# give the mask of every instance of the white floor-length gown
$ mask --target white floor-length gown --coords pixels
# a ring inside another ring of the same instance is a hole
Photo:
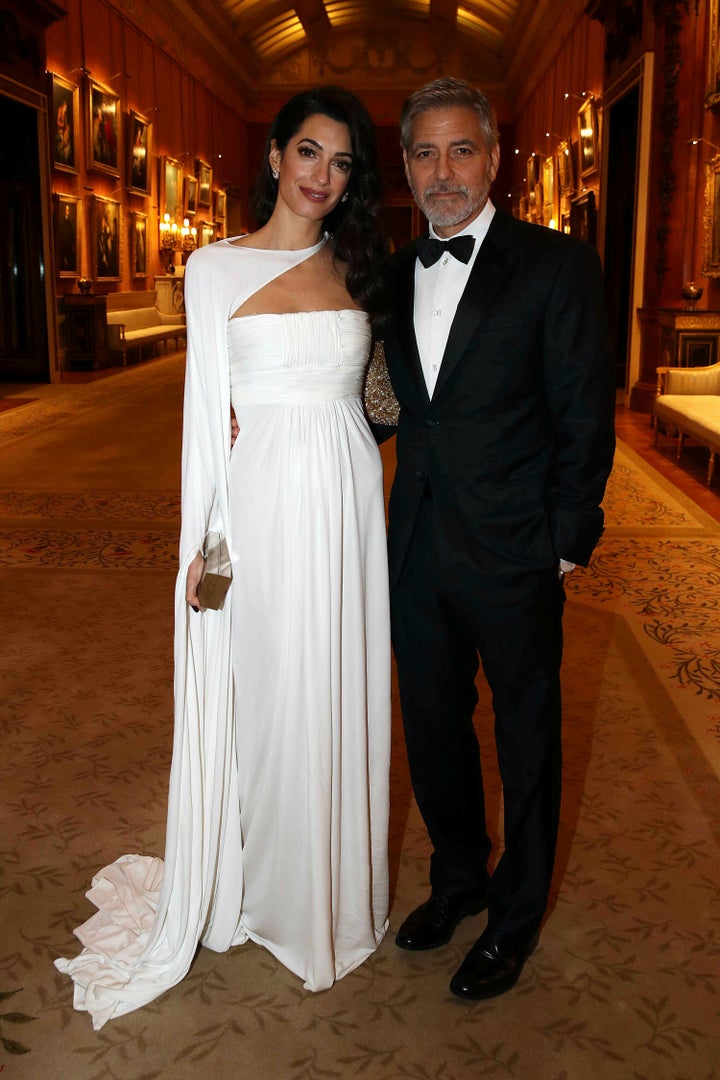
[[[199,942],[219,951],[250,940],[266,947],[311,990],[323,990],[357,966],[378,947],[387,927],[388,891],[387,847],[390,722],[390,650],[386,546],[381,460],[362,410],[362,390],[370,343],[368,316],[354,309],[231,317],[251,295],[322,247],[282,252],[251,249],[223,241],[194,253],[187,272],[188,352],[184,410],[181,563],[176,592],[175,692],[176,716],[165,859],[126,855],[97,874],[88,896],[100,910],[75,932],[85,948],[76,959],[55,961],[75,982],[75,1007],[91,1012],[95,1028],[152,1000],[185,976]],[[184,601],[186,571],[209,530],[226,534],[233,562],[233,583],[222,611],[194,614]],[[230,452],[231,396],[241,433]]]

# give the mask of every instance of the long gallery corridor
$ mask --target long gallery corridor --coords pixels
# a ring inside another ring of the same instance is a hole
[[[0,923],[0,1070],[4,1078],[223,1080],[348,1080],[457,1080],[485,1076],[531,1080],[709,1080],[720,1076],[720,664],[720,496],[702,485],[703,462],[689,454],[686,490],[699,493],[694,502],[668,479],[680,475],[669,450],[654,451],[647,421],[619,420],[620,443],[606,503],[607,529],[590,569],[577,571],[568,582],[565,665],[565,776],[561,842],[551,909],[540,942],[515,991],[486,1004],[464,1005],[448,993],[448,979],[483,926],[483,915],[463,922],[449,946],[424,955],[397,950],[392,933],[426,893],[428,843],[410,792],[398,711],[394,709],[391,840],[391,931],[373,958],[329,991],[313,996],[273,958],[251,943],[221,956],[201,948],[186,980],[151,1005],[93,1032],[89,1018],[72,1010],[72,984],[52,963],[79,950],[71,931],[93,913],[84,895],[94,872],[126,851],[162,855],[172,732],[172,597],[177,553],[183,353],[179,353],[87,383],[14,389],[0,398],[0,691],[2,859]],[[482,689],[477,721],[486,756],[492,758],[486,694]],[[497,836],[501,798],[493,765],[487,789]],[[384,453],[388,485],[393,468],[391,443]]]

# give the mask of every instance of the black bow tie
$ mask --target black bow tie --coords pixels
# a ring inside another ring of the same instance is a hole
[[[417,254],[424,267],[429,267],[439,260],[444,252],[447,251],[460,261],[466,264],[469,262],[474,247],[475,239],[472,235],[465,234],[457,236],[445,241],[429,237],[421,238],[416,241]]]

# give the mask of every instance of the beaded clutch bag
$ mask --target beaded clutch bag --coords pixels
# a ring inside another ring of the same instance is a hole
[[[363,396],[366,413],[371,422],[381,425],[397,426],[400,408],[394,393],[387,369],[383,343],[379,341],[375,343],[369,365],[367,370]]]

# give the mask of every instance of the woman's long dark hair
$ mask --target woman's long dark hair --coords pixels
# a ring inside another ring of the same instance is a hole
[[[324,227],[330,234],[335,257],[347,265],[346,285],[351,296],[371,317],[375,326],[383,318],[385,308],[383,282],[388,245],[380,204],[381,188],[374,125],[365,107],[351,92],[337,86],[323,86],[297,94],[283,105],[272,123],[266,142],[264,162],[254,191],[253,210],[259,226],[265,224],[271,216],[277,200],[278,182],[273,178],[269,158],[273,140],[280,151],[284,152],[289,142],[310,116],[322,115],[347,126],[350,134],[353,159],[346,201],[338,204],[324,220]]]

